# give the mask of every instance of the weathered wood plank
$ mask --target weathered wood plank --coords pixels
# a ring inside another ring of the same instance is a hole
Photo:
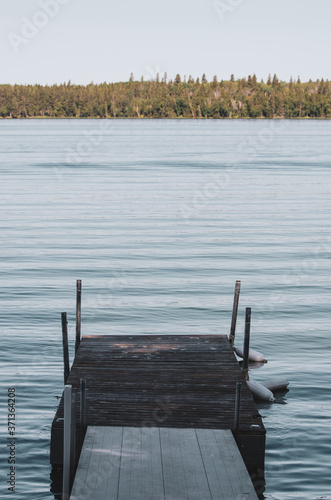
[[[166,498],[183,498],[193,500],[213,500],[210,493],[209,484],[205,472],[203,463],[199,447],[194,429],[176,429],[162,428],[160,430],[164,479]]]
[[[230,483],[233,485],[235,480],[240,488],[240,495],[243,500],[250,500],[256,498],[255,490],[251,481],[245,481],[247,470],[240,454],[238,454],[238,449],[232,434],[230,431],[219,432],[218,430],[211,430],[214,436],[214,443],[217,444],[218,448],[215,452],[216,453],[223,451],[224,455],[228,457],[228,459],[224,461],[224,467],[229,478]]]
[[[92,498],[95,500],[102,500],[110,493],[117,498],[118,486],[119,467],[122,451],[122,440],[123,428],[114,427],[110,433],[107,427],[101,426],[97,427],[89,426],[87,430],[80,458],[70,499],[73,500],[79,500],[82,498]]]
[[[206,429],[200,430],[191,429],[159,428],[99,427],[88,428],[71,496],[71,500],[148,500],[257,500],[256,494],[233,437],[230,431]]]
[[[88,472],[90,460],[92,455],[93,445],[96,433],[95,427],[88,427],[85,437],[84,444],[80,457],[79,462],[79,472],[80,480],[76,481],[78,470],[78,468],[76,472],[74,484],[71,493],[70,500],[78,500],[82,497],[85,487],[89,471]]]
[[[159,429],[155,428],[134,428],[128,427],[124,428],[122,454],[119,487],[118,500],[125,500],[133,498],[137,498],[147,500],[163,500],[164,496],[163,479],[160,448]]]
[[[196,433],[204,463],[205,468],[213,498],[219,493],[222,498],[245,499],[249,500],[257,498],[254,488],[250,480],[247,481],[248,474],[243,461],[231,432],[228,430],[213,430],[197,429]]]
[[[79,387],[80,378],[86,378],[87,414],[87,425],[114,425],[141,426],[147,421],[148,425],[186,427],[204,427],[231,428],[233,424],[234,412],[235,382],[243,379],[242,374],[234,355],[227,336],[215,335],[186,336],[176,335],[155,336],[151,335],[136,336],[107,336],[83,337],[68,380],[75,390]],[[241,429],[247,431],[252,423],[261,424],[261,432],[264,433],[262,422],[248,388],[244,383],[242,393],[241,418]],[[63,417],[63,406],[61,400],[55,420]]]
[[[116,498],[118,492],[118,488],[120,464],[122,453],[123,429],[119,427],[114,427],[110,433],[105,426],[104,431],[103,452],[101,453],[101,457],[94,495],[94,500],[102,500],[106,498]]]

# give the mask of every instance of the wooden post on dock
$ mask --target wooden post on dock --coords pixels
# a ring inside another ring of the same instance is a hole
[[[249,380],[248,371],[249,353],[250,335],[251,313],[251,308],[246,308],[245,323],[245,336],[244,340],[243,365],[243,370],[246,380]]]
[[[237,439],[239,431],[240,413],[241,392],[242,386],[241,382],[237,382],[236,385],[235,402],[235,406],[234,427],[234,437]]]
[[[86,380],[84,379],[80,379],[80,427],[82,436],[85,436],[84,435],[86,428]]]
[[[233,307],[232,318],[230,334],[230,341],[233,346],[235,338],[235,333],[237,317],[239,298],[241,282],[241,281],[237,280],[236,282],[235,289]]]
[[[70,372],[69,357],[68,337],[67,324],[67,315],[66,311],[61,313],[62,331],[63,350],[64,368],[64,383],[65,385]]]
[[[81,300],[82,282],[81,280],[77,280],[76,285],[77,292],[76,299],[76,335],[75,350],[75,354],[77,351],[80,343],[81,333]]]
[[[62,500],[69,500],[70,495],[71,483],[71,470],[72,464],[71,465],[72,432],[72,385],[65,385],[64,392],[64,423],[63,446],[63,479]]]

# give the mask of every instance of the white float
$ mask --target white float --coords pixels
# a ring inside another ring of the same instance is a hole
[[[262,385],[271,391],[279,391],[286,390],[289,384],[289,382],[284,379],[280,378],[276,379],[272,379],[262,382]]]
[[[247,381],[247,384],[252,393],[255,398],[260,400],[272,402],[276,400],[275,399],[272,392],[267,388],[265,386],[258,382],[252,381]]]
[[[250,349],[249,350],[249,361],[262,362],[267,362],[267,360],[265,359],[263,354],[257,351]],[[242,358],[243,358],[243,349],[242,349],[239,347],[234,347],[234,350],[237,355]]]

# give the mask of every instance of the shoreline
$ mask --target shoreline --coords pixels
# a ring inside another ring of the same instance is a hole
[[[325,117],[272,117],[274,118],[266,117],[219,117],[215,118],[211,117],[197,117],[193,118],[183,117],[106,117],[63,117],[36,116],[32,117],[0,117],[0,120],[63,120],[171,120],[206,121],[220,121],[243,120],[247,121],[250,120],[260,121],[285,120],[296,121],[305,120],[309,121],[314,120],[323,121],[327,121],[331,120],[331,116]]]

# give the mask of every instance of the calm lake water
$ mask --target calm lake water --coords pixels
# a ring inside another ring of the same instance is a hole
[[[258,405],[267,430],[266,472],[266,498],[280,500],[331,499],[331,442],[330,438],[331,390],[330,367],[331,322],[330,233],[331,197],[331,121],[267,121],[105,120],[1,121],[0,126],[1,281],[0,474],[0,497],[5,499],[30,500],[55,498],[50,491],[49,445],[51,424],[63,387],[63,372],[60,315],[63,310],[68,313],[72,360],[75,330],[75,279],[83,279],[82,334],[229,334],[235,279],[242,281],[236,343],[243,343],[245,306],[252,307],[251,347],[263,352],[269,363],[250,373],[253,381],[282,376],[290,381],[290,391],[274,405]],[[16,493],[8,493],[7,388],[16,388]]]

